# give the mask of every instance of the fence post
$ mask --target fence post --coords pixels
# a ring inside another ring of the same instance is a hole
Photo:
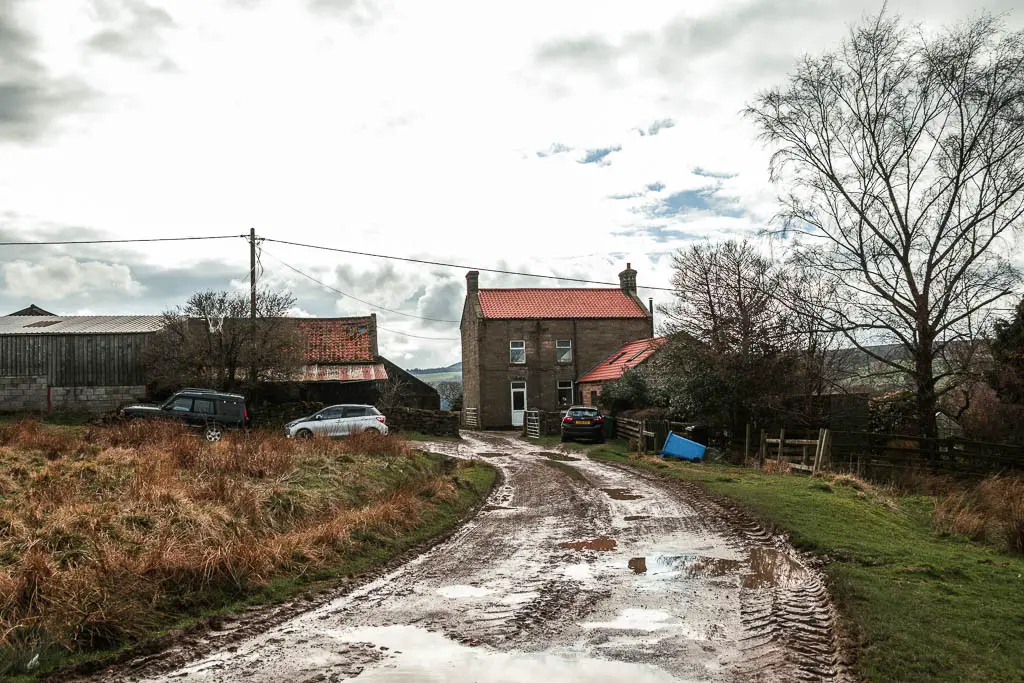
[[[815,451],[812,469],[812,474],[816,474],[821,466],[822,454],[823,450],[824,428],[820,428],[819,430],[817,442],[815,446]]]
[[[646,438],[645,434],[646,428],[646,419],[642,418],[640,422],[640,432],[638,437],[639,449],[641,454],[644,455],[646,454]]]
[[[743,464],[746,465],[749,463],[749,456],[751,436],[751,424],[748,422],[746,425],[745,435],[744,450],[744,459]]]
[[[784,453],[785,433],[785,428],[781,428],[780,431],[779,443],[777,459],[780,463],[782,462]]]
[[[767,443],[766,430],[762,429],[760,433],[759,461],[759,466],[763,466],[766,459],[767,451]]]

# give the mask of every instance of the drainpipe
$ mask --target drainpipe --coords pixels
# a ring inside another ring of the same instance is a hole
[[[649,300],[649,308],[651,320],[651,337],[653,338],[655,336],[654,315],[654,311],[653,296]]]
[[[569,403],[572,404],[576,402],[578,387],[577,381],[579,377],[578,368],[578,352],[579,350],[577,346],[577,320],[573,318],[572,348],[573,370],[573,380],[572,384],[573,388],[573,400]]]

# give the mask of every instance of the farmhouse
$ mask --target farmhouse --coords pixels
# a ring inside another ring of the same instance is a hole
[[[582,370],[591,369],[627,342],[653,337],[653,320],[650,309],[637,297],[636,272],[628,265],[619,275],[620,288],[480,289],[478,271],[467,273],[467,290],[461,324],[465,414],[476,416],[476,426],[483,428],[522,426],[526,409],[555,411],[578,401],[577,382]]]

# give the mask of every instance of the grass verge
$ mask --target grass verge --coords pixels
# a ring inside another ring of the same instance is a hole
[[[864,680],[891,681],[1020,681],[1024,665],[1024,558],[973,542],[962,536],[942,536],[933,528],[936,500],[929,496],[895,496],[849,477],[811,477],[765,473],[755,470],[721,465],[663,462],[655,458],[631,458],[621,452],[590,450],[592,459],[626,463],[671,477],[698,482],[708,491],[731,498],[762,520],[788,532],[796,546],[829,560],[826,570],[855,658],[855,673]]]
[[[414,450],[404,440],[367,433],[341,441],[296,441],[261,432],[234,435],[218,444],[207,444],[179,426],[138,422],[111,428],[90,428],[80,435],[26,422],[0,426],[0,678],[37,676],[60,666],[106,657],[135,643],[206,616],[253,604],[278,601],[336,578],[363,573],[452,526],[488,493],[496,472],[481,463],[455,461]]]

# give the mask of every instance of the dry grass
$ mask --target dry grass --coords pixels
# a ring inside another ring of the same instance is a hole
[[[456,487],[435,461],[414,452],[400,439],[367,433],[344,441],[295,441],[264,432],[239,433],[213,445],[179,426],[138,421],[71,434],[30,422],[0,426],[0,651],[0,676],[15,653],[58,644],[70,651],[116,646],[144,633],[171,616],[201,605],[213,595],[240,594],[275,577],[337,564],[358,539],[394,537],[413,527],[428,504],[457,497]]]
[[[947,493],[937,500],[934,513],[935,524],[942,532],[962,535],[997,546],[1011,552],[1024,553],[1024,480],[1012,477],[992,476],[971,487]]]

